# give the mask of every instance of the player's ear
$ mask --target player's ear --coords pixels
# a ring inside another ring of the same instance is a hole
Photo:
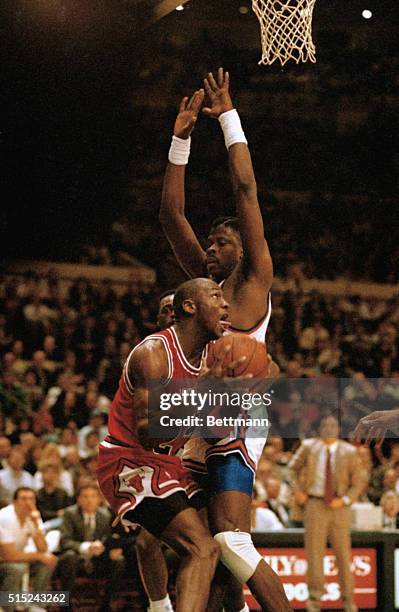
[[[182,305],[183,311],[189,315],[194,315],[196,312],[196,305],[194,301],[190,298],[184,300]]]

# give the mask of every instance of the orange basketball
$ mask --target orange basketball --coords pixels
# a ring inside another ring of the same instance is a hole
[[[266,378],[269,372],[269,363],[266,345],[257,341],[252,337],[242,334],[229,334],[218,339],[208,345],[207,366],[211,367],[220,356],[227,346],[231,346],[231,350],[227,352],[222,363],[222,367],[226,367],[228,364],[237,360],[244,355],[247,359],[235,368],[232,374],[234,377],[252,374],[254,378]]]

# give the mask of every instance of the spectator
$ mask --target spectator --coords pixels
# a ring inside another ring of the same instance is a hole
[[[88,484],[80,488],[77,499],[77,504],[66,509],[63,518],[61,529],[61,555],[59,561],[59,573],[62,586],[62,590],[72,591],[76,575],[80,574],[99,577],[107,577],[104,599],[101,610],[109,612],[111,596],[118,590],[124,569],[124,560],[121,548],[107,550],[106,544],[111,536],[111,517],[108,509],[100,507],[101,499],[98,489],[95,485]]]
[[[274,513],[283,527],[289,527],[289,518],[288,509],[282,502],[280,498],[281,488],[282,482],[276,477],[271,476],[267,479],[265,483],[266,495],[266,499],[265,501],[266,507]]]
[[[21,386],[18,382],[14,372],[6,370],[2,374],[0,381],[0,410],[3,415],[10,418],[21,418],[26,415],[27,409],[28,407],[27,398]]]
[[[379,504],[383,511],[383,526],[386,528],[395,529],[399,529],[399,498],[396,492],[392,491],[386,491],[382,496]]]
[[[48,443],[43,449],[40,460],[39,469],[34,475],[35,488],[38,489],[43,487],[43,482],[42,467],[46,466],[49,463],[56,465],[60,469],[59,480],[60,485],[67,493],[71,498],[74,494],[74,489],[72,477],[68,471],[64,469],[61,456],[58,447],[55,443]]]
[[[273,511],[266,507],[265,503],[255,498],[252,502],[251,515],[251,533],[259,532],[272,531],[282,529],[284,529],[284,525],[280,521],[277,516]]]
[[[21,487],[25,487],[35,489],[33,477],[29,472],[23,469],[25,462],[25,455],[20,446],[14,446],[11,450],[8,459],[8,466],[0,471],[0,504],[3,506],[10,504],[12,502],[15,491]]]
[[[104,439],[107,434],[107,428],[104,423],[104,417],[100,410],[96,409],[90,415],[89,424],[82,428],[79,433],[79,450],[82,457],[86,457],[92,454],[92,449],[93,448],[89,449],[87,443],[87,438],[88,434],[92,433],[96,433],[98,437],[98,441],[100,442]]]
[[[37,492],[37,507],[44,521],[50,521],[62,517],[66,507],[71,504],[71,499],[65,490],[60,485],[60,475],[61,473],[60,466],[52,463],[46,463],[41,467],[43,486]],[[61,520],[57,525],[58,527],[61,523]]]
[[[22,578],[28,565],[30,574],[32,578],[32,587],[35,592],[45,592],[49,587],[49,581],[58,559],[48,551],[47,543],[42,530],[42,521],[36,507],[36,499],[35,492],[27,487],[19,487],[14,493],[13,503],[0,510],[0,552],[2,560],[0,564],[0,590],[15,592],[22,592]],[[32,538],[36,552],[23,552],[30,538]],[[37,606],[29,607],[30,612],[42,612],[44,609]]]
[[[10,441],[8,437],[2,435],[1,437],[0,435],[0,464],[1,468],[0,469],[5,469],[8,465],[8,458],[11,451],[12,446]]]
[[[37,372],[32,368],[28,368],[23,375],[22,379],[21,386],[26,398],[28,412],[31,413],[37,409],[39,402],[43,399],[44,392],[42,388],[39,383]]]
[[[73,447],[77,448],[78,442],[78,438],[77,431],[70,427],[66,427],[66,428],[62,430],[58,441],[58,448],[61,458],[64,459],[66,455],[69,448]]]

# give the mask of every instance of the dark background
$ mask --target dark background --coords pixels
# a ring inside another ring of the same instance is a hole
[[[8,258],[47,257],[62,260],[72,259],[80,244],[91,239],[98,243],[107,240],[111,223],[128,211],[133,225],[135,212],[142,214],[135,191],[144,170],[154,185],[146,221],[150,227],[156,224],[162,178],[173,121],[180,96],[199,86],[207,70],[222,64],[231,74],[233,95],[248,122],[255,167],[269,189],[373,196],[374,204],[367,213],[378,218],[380,236],[397,231],[398,215],[397,184],[397,92],[399,72],[397,1],[317,0],[314,17],[314,38],[317,48],[317,64],[258,66],[260,47],[258,22],[251,11],[243,16],[237,9],[251,4],[245,0],[192,0],[183,11],[174,13],[144,29],[139,10],[127,0],[1,0],[1,85],[0,140],[3,174],[1,195],[0,232],[3,255]],[[213,160],[211,153],[198,169],[198,176],[206,181],[207,166],[212,167],[222,155],[222,146]],[[212,138],[214,128],[204,124],[198,128],[199,138]],[[156,251],[134,254],[153,265]],[[367,21],[360,16],[364,7],[373,11],[373,18]]]

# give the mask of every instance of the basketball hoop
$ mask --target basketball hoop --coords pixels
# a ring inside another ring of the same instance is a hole
[[[312,40],[312,18],[314,5],[316,0],[252,0],[252,7],[260,23],[262,50],[262,57],[259,63],[269,65],[278,59],[283,66],[288,60],[293,59],[296,63],[309,61],[316,62],[315,47]]]

